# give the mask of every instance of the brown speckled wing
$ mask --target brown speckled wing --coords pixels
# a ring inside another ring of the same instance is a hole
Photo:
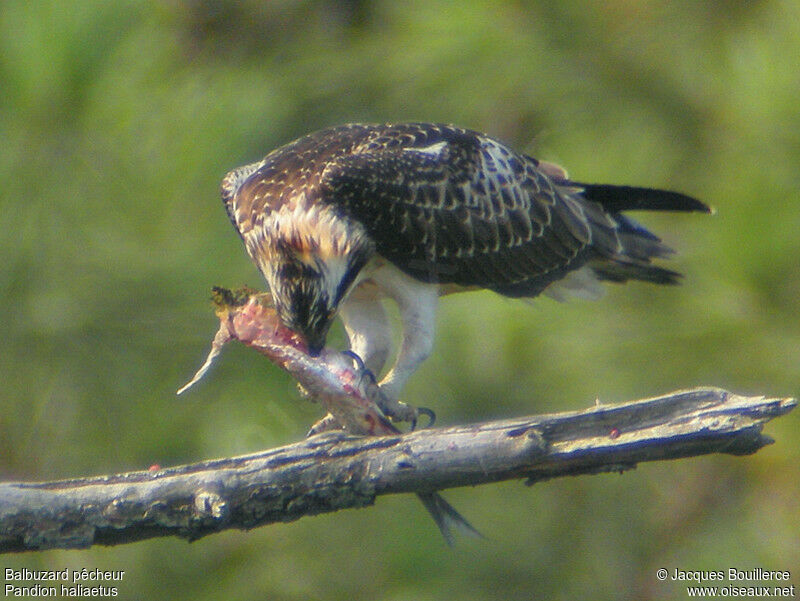
[[[377,130],[349,153],[328,161],[319,184],[322,200],[335,204],[367,227],[379,253],[408,273],[423,280],[491,288],[508,295],[523,296],[535,294],[568,271],[579,267],[595,252],[593,234],[598,225],[608,237],[609,252],[619,248],[613,224],[598,206],[587,206],[569,187],[556,185],[537,166],[537,161],[516,153],[488,137],[452,127],[421,124],[408,124]]]

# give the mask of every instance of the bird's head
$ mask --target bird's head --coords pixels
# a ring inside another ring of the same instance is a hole
[[[285,326],[302,336],[307,345],[309,354],[316,357],[325,345],[326,337],[339,308],[368,258],[368,254],[363,252],[350,252],[338,254],[330,254],[284,242],[276,246],[265,273],[279,317]]]

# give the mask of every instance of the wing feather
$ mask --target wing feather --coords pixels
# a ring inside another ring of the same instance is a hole
[[[377,251],[409,274],[424,280],[480,287],[510,286],[585,262],[591,237],[586,219],[577,201],[567,202],[533,160],[514,153],[494,140],[454,128],[429,126],[425,136],[409,131],[383,132],[380,137],[356,147],[352,153],[336,157],[325,166],[319,186],[323,196],[363,223],[376,243]]]

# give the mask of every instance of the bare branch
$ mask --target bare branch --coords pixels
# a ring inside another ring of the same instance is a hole
[[[750,454],[772,441],[761,433],[764,423],[795,408],[795,400],[737,396],[719,389],[708,388],[673,393],[663,397],[615,405],[602,405],[581,411],[370,437],[357,437],[340,432],[328,432],[288,446],[248,455],[159,470],[43,483],[0,483],[0,552],[121,544],[158,536],[177,535],[191,540],[228,528],[246,529],[274,522],[291,521],[307,515],[372,504],[378,494],[424,492],[524,477],[530,483],[561,476],[626,470],[641,462],[715,453]]]

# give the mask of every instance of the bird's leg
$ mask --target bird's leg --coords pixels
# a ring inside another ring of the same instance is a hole
[[[432,351],[435,329],[435,314],[438,298],[438,291],[434,285],[415,282],[409,286],[410,278],[406,278],[402,285],[392,286],[391,293],[399,307],[403,330],[403,336],[401,346],[393,366],[380,383],[381,389],[390,402],[398,399],[407,380]]]
[[[375,398],[378,405],[385,414],[395,420],[416,423],[418,414],[416,409],[394,398],[390,398],[377,386],[375,375],[380,373],[386,363],[391,347],[391,327],[383,304],[379,299],[350,297],[339,310],[339,315],[342,320],[350,342],[350,352],[358,358],[357,366],[367,372],[363,374],[372,379],[372,384],[377,388]]]
[[[385,310],[381,301],[376,299],[362,300],[350,297],[346,300],[340,308],[339,313],[348,336],[351,351],[359,357],[366,368],[374,374],[379,374],[387,361],[391,345],[391,330]]]

